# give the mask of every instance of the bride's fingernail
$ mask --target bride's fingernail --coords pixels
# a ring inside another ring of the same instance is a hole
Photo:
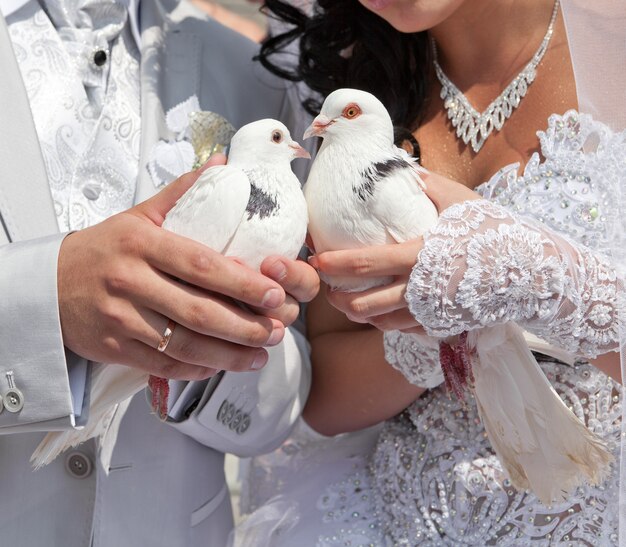
[[[284,336],[284,328],[275,328],[272,332],[266,343],[267,346],[274,346],[281,342]]]

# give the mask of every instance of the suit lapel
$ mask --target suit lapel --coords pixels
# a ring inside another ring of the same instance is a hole
[[[0,213],[4,227],[12,242],[40,237],[58,231],[58,226],[51,196],[45,168],[29,104],[27,93],[14,55],[11,41],[4,18],[0,14],[0,66],[2,70],[2,82],[0,90]]]
[[[199,96],[199,73],[201,44],[198,36],[186,30],[182,31],[180,23],[175,22],[176,16],[172,16],[160,6],[161,2],[141,2],[141,109],[142,129],[139,177],[137,183],[135,202],[138,203],[152,196],[158,191],[151,177],[147,167],[156,144],[161,140],[167,141],[175,140],[176,136],[167,126],[165,116],[168,110],[194,95]]]

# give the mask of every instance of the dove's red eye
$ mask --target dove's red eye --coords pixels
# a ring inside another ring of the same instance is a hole
[[[282,142],[283,140],[283,133],[279,130],[275,130],[272,134],[272,141],[277,144]]]
[[[360,108],[357,104],[353,103],[348,105],[343,109],[342,116],[348,119],[353,119],[359,116],[362,112]]]

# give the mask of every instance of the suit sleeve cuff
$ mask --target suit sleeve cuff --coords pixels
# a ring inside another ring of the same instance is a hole
[[[59,249],[66,234],[57,234],[43,238],[0,246],[0,347],[0,394],[4,394],[9,387],[6,374],[12,370],[15,387],[19,389],[23,399],[21,409],[13,412],[8,411],[8,406],[0,415],[0,433],[11,433],[19,431],[45,431],[71,428],[76,425],[73,399],[69,380],[65,349],[63,343],[58,308],[57,281],[57,268]],[[77,392],[86,385],[87,375],[83,375],[85,382],[75,382]]]
[[[201,397],[196,403],[188,400],[184,406],[193,409],[184,420],[170,425],[201,443],[222,452],[228,452],[244,457],[268,452],[276,448],[286,439],[300,416],[309,392],[311,381],[311,373],[308,342],[300,333],[290,328],[281,344],[268,349],[270,358],[266,366],[259,372],[226,373],[210,395]]]

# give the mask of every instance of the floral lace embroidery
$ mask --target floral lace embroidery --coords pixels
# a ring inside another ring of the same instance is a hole
[[[384,335],[384,348],[386,361],[402,373],[411,383],[420,387],[431,388],[438,386],[444,381],[443,373],[440,365],[438,345],[430,342],[428,337],[394,331],[387,331]]]
[[[590,357],[617,347],[617,292],[623,281],[616,278],[604,255],[610,248],[615,228],[607,221],[616,217],[612,197],[626,160],[626,132],[616,134],[587,115],[569,111],[564,116],[551,115],[546,132],[538,132],[544,162],[534,153],[521,176],[517,176],[518,164],[505,167],[477,190],[495,203],[482,201],[459,204],[444,211],[437,226],[431,231],[412,275],[407,297],[416,317],[431,335],[444,336],[509,320],[517,321],[528,330],[573,353]],[[570,244],[569,237],[584,246]]]
[[[551,116],[547,132],[539,134],[544,164],[536,153],[521,176],[517,176],[517,165],[507,166],[477,190],[495,203],[479,201],[448,209],[420,259],[431,279],[414,271],[410,303],[427,317],[434,334],[443,335],[514,317],[530,331],[534,322],[541,336],[580,354],[592,355],[601,348],[609,348],[616,342],[616,276],[601,253],[610,249],[613,231],[607,219],[612,218],[611,188],[626,159],[625,134],[616,135],[587,116],[569,112],[564,116]],[[531,537],[534,545],[618,545],[618,474],[615,470],[603,486],[582,488],[566,503],[546,508],[530,494],[513,489],[486,438],[473,399],[464,405],[449,398],[441,385],[420,398],[402,416],[386,423],[371,463],[371,473],[380,519],[396,546],[526,545]],[[618,461],[621,420],[621,387],[592,366],[580,363],[572,367],[545,360],[541,365],[553,387],[575,414],[609,443]],[[488,252],[497,244],[506,255],[516,255],[499,263],[498,253]],[[589,246],[581,249],[557,232]],[[513,215],[525,215],[543,224],[537,225]],[[583,153],[584,144],[595,141],[592,151]],[[516,299],[518,306],[506,307],[507,300]],[[564,254],[554,252],[562,245],[569,251]],[[461,329],[453,329],[457,321],[463,324]]]
[[[531,332],[574,354],[590,357],[618,347],[617,295],[620,283],[605,257],[548,231],[539,224],[510,214],[499,205],[482,200],[460,203],[443,212],[437,225],[429,233],[412,274],[407,291],[407,299],[412,313],[431,336],[446,336],[508,321],[515,321]],[[466,235],[453,239],[448,235],[452,232]],[[449,217],[454,227],[447,226]]]
[[[528,215],[558,233],[562,233],[594,250],[607,253],[613,247],[615,229],[621,229],[610,221],[618,218],[615,196],[626,159],[626,132],[614,133],[604,124],[594,121],[590,115],[569,111],[563,115],[552,115],[548,121],[548,127],[545,132],[538,132],[541,152],[533,154],[521,175],[518,175],[519,164],[512,164],[501,169],[486,183],[477,188],[483,197],[497,202],[516,214]]]

